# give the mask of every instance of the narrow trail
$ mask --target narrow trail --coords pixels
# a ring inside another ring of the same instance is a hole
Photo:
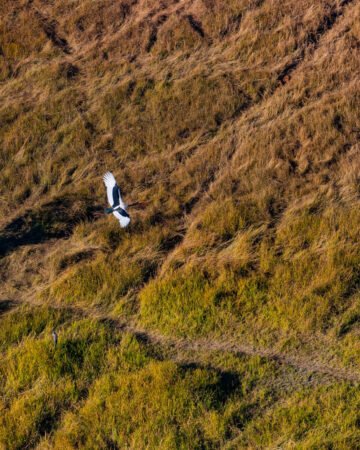
[[[205,338],[193,339],[178,338],[162,335],[152,331],[140,328],[111,319],[107,319],[114,323],[115,327],[121,330],[132,334],[142,341],[155,345],[165,346],[171,349],[173,360],[180,363],[197,363],[196,354],[204,352],[225,352],[253,357],[258,356],[275,362],[280,365],[290,366],[296,370],[309,374],[319,374],[328,376],[341,381],[347,381],[356,383],[360,382],[360,373],[350,371],[335,367],[331,367],[316,361],[309,359],[292,357],[270,349],[262,348],[258,348],[244,343],[240,343],[235,340],[221,340]],[[181,352],[190,352],[195,354],[190,358]]]
[[[274,362],[279,365],[290,367],[309,376],[314,375],[319,375],[340,381],[355,383],[360,383],[360,371],[350,370],[331,366],[304,356],[300,357],[296,357],[282,353],[273,349],[255,347],[245,343],[238,342],[235,338],[231,339],[201,338],[190,339],[171,336],[167,336],[155,331],[143,328],[134,322],[126,322],[101,312],[97,309],[87,309],[80,307],[66,307],[59,305],[54,305],[42,304],[29,299],[12,301],[12,307],[21,304],[27,304],[38,307],[45,306],[53,309],[71,311],[77,316],[89,318],[108,324],[119,331],[131,334],[144,344],[162,347],[167,353],[167,357],[177,363],[184,364],[193,364],[200,365],[204,363],[201,359],[201,354],[206,353],[225,352],[250,357],[258,356]],[[212,364],[207,363],[208,368]]]

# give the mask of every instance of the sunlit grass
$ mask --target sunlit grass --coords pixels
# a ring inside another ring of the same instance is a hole
[[[275,360],[208,351],[202,347],[188,355],[177,338],[234,343],[307,361],[309,371],[318,364],[358,374],[360,361],[359,326],[359,146],[358,142],[359,4],[332,0],[275,2],[270,0],[179,2],[88,0],[74,2],[25,2],[4,0],[0,5],[0,138],[1,278],[4,306],[9,299],[45,302],[49,307],[29,308],[10,303],[15,311],[0,310],[0,448],[83,448],[355,448],[359,439],[358,394],[352,384],[316,374],[308,375]],[[130,227],[122,231],[113,217],[101,215],[107,202],[101,176],[107,170],[112,170],[119,182],[132,219]],[[159,336],[170,336],[176,344],[153,346],[141,332],[137,337],[120,333],[115,319]],[[55,349],[50,335],[55,326],[60,340]],[[95,321],[97,313],[116,322]],[[46,29],[37,9],[52,27]],[[72,51],[64,53],[64,38]]]

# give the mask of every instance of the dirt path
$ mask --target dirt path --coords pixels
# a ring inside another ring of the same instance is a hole
[[[172,360],[178,363],[185,364],[197,364],[202,363],[200,355],[206,353],[225,352],[252,357],[257,356],[273,361],[279,365],[290,366],[298,372],[302,372],[310,377],[312,374],[325,376],[332,379],[354,383],[360,383],[360,372],[355,370],[347,370],[342,368],[331,366],[311,358],[303,356],[299,357],[288,355],[272,349],[255,347],[247,344],[238,342],[236,339],[226,339],[222,340],[213,338],[205,338],[189,339],[163,335],[158,332],[143,328],[137,324],[123,321],[110,316],[96,309],[87,309],[80,307],[66,307],[59,305],[44,305],[29,299],[11,301],[12,307],[17,305],[26,303],[34,306],[46,306],[55,309],[72,311],[76,316],[85,317],[109,324],[118,330],[124,332],[134,335],[137,339],[143,343],[161,347],[167,351],[167,356]]]
[[[209,353],[221,351],[248,356],[259,356],[273,361],[280,365],[290,366],[296,370],[309,374],[319,374],[328,376],[341,381],[348,381],[356,383],[360,382],[360,373],[326,365],[318,361],[303,357],[292,357],[274,350],[265,348],[259,348],[243,343],[236,342],[235,340],[221,340],[209,338],[189,339],[185,339],[165,336],[155,332],[127,324],[122,323],[116,320],[108,319],[119,329],[134,335],[142,341],[156,345],[165,346],[171,349],[172,359],[178,362],[187,363],[196,362],[196,354],[205,352]],[[191,352],[192,356],[190,360],[186,353]]]

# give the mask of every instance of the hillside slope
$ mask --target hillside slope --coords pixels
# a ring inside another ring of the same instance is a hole
[[[1,281],[0,444],[5,448],[260,448],[355,448],[359,440],[360,318],[360,211],[359,207],[360,139],[360,3],[354,0],[283,1],[265,0],[123,0],[31,0],[2,0],[0,7],[0,270]],[[112,169],[130,205],[131,227],[122,231],[115,220],[102,214],[106,199],[101,176]],[[55,350],[51,344],[51,328],[58,328],[59,344]]]

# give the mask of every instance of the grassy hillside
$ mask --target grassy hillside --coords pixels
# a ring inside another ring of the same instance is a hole
[[[153,449],[202,448],[356,448],[360,439],[359,395],[360,365],[360,243],[360,122],[360,5],[357,1],[191,0],[67,0],[2,0],[0,10],[0,286],[0,448],[149,448]],[[106,200],[101,177],[106,170],[113,171],[122,189],[133,222],[123,231],[112,217],[102,215]],[[59,346],[53,348],[51,328],[59,330]]]

